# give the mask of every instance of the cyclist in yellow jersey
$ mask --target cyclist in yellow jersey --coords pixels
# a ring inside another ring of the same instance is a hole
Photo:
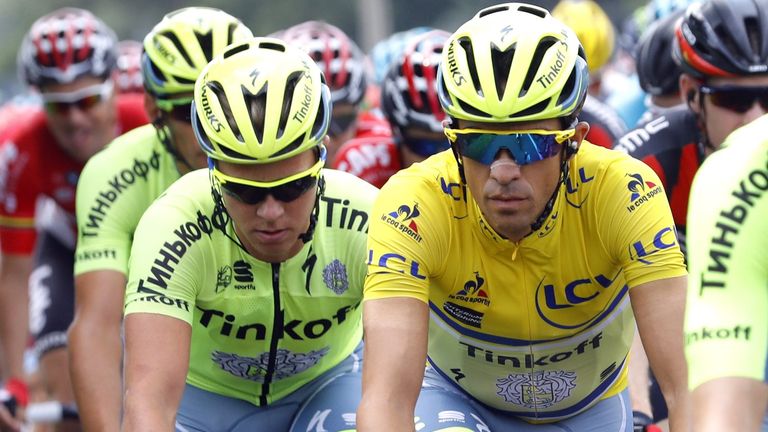
[[[627,358],[636,322],[670,408],[672,431],[687,431],[688,398],[682,327],[686,282],[686,273],[669,207],[656,174],[641,162],[583,141],[589,126],[577,120],[589,81],[582,47],[573,32],[540,7],[519,3],[507,3],[484,9],[457,30],[446,43],[438,76],[440,101],[451,120],[444,127],[453,150],[440,153],[393,176],[375,201],[369,233],[364,309],[365,357],[363,396],[357,418],[359,431],[412,429],[415,414],[418,430],[613,431],[633,429],[626,388]]]
[[[331,112],[331,95],[320,68],[300,49],[273,38],[256,38],[230,46],[207,65],[196,82],[192,116],[196,137],[209,158],[209,169],[190,172],[172,185],[147,209],[137,227],[130,257],[125,312],[126,364],[125,431],[170,430],[183,431],[262,431],[355,430],[354,411],[359,403],[361,382],[362,290],[366,269],[364,262],[369,211],[378,189],[348,173],[324,169]]]
[[[145,37],[142,58],[143,81],[146,88],[145,107],[152,123],[120,137],[89,161],[82,172],[77,193],[78,242],[75,263],[76,308],[74,320],[70,328],[70,368],[82,424],[86,430],[118,430],[120,422],[122,345],[121,341],[122,311],[128,267],[128,258],[135,230],[143,213],[163,191],[183,174],[207,165],[205,154],[197,143],[190,120],[190,109],[195,79],[212,58],[231,43],[252,38],[252,32],[236,18],[218,9],[203,7],[178,9],[166,15]]]
[[[685,347],[689,370],[689,385],[692,391],[693,417],[694,430],[703,432],[728,430],[748,432],[768,431],[768,367],[768,254],[765,249],[768,228],[768,114],[763,116],[732,133],[718,150],[706,159],[694,178],[689,204],[688,219],[688,261],[690,273],[685,325]]]

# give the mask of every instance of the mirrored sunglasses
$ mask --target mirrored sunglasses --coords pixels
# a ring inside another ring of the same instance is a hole
[[[525,165],[540,161],[554,156],[560,152],[562,144],[575,134],[575,129],[571,129],[559,131],[539,130],[497,131],[481,129],[458,129],[444,128],[445,133],[449,140],[456,144],[460,154],[485,165],[492,164],[501,150],[507,150],[517,165]]]

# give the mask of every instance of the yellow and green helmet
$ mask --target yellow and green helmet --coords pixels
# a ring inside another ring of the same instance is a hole
[[[201,147],[211,159],[233,163],[267,163],[282,160],[321,145],[328,129],[331,111],[330,91],[318,66],[305,52],[278,39],[260,37],[228,47],[222,54],[214,58],[204,70],[195,84],[192,114],[192,124]]]
[[[154,97],[160,109],[169,110],[175,105],[189,103],[192,98],[195,81],[203,69],[214,56],[220,53],[230,44],[252,38],[252,32],[238,19],[218,9],[205,7],[187,7],[167,14],[147,35],[143,40],[142,71],[145,90]]]
[[[582,46],[572,30],[553,17],[546,9],[523,3],[506,3],[483,9],[451,35],[443,49],[438,79],[438,94],[445,113],[454,118],[482,122],[519,122],[572,116],[580,110],[586,96],[589,78],[587,64]]]

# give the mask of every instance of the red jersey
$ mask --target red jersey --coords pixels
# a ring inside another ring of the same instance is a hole
[[[37,109],[6,133],[1,135],[5,138],[0,145],[0,249],[3,253],[22,254],[30,255],[33,251],[36,239],[35,220],[35,210],[38,199],[44,196],[50,197],[69,215],[73,230],[75,228],[75,193],[78,178],[84,164],[73,159],[58,145],[48,126],[45,114],[41,109]],[[148,119],[144,110],[143,97],[139,95],[117,96],[118,112],[118,135],[147,123]]]
[[[391,136],[383,136],[369,135],[346,142],[338,151],[332,164],[332,168],[351,173],[377,187],[381,188],[387,180],[401,168],[399,150]]]

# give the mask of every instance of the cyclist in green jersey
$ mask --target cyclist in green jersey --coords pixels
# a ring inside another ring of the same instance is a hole
[[[694,179],[689,200],[688,223],[688,264],[690,273],[685,325],[685,346],[689,369],[689,386],[693,393],[693,422],[695,431],[767,431],[766,412],[768,401],[768,256],[765,249],[768,227],[768,116],[764,116],[738,129],[727,138],[721,147],[703,162]],[[766,102],[766,93],[754,92],[750,97]]]
[[[205,155],[199,148],[190,123],[190,107],[195,79],[211,59],[231,43],[252,37],[252,32],[237,19],[218,9],[195,7],[181,9],[166,15],[145,38],[142,66],[145,89],[145,106],[152,123],[120,137],[89,161],[82,173],[77,193],[78,240],[75,265],[76,313],[70,331],[69,353],[71,361],[71,373],[82,423],[87,430],[118,430],[120,421],[122,348],[120,336],[124,293],[129,254],[134,231],[143,212],[171,183],[190,170],[207,166]]]
[[[331,111],[331,95],[319,68],[304,51],[273,38],[257,38],[229,47],[211,62],[196,81],[192,120],[199,143],[209,158],[209,169],[192,172],[175,182],[144,214],[134,235],[125,305],[126,365],[125,431],[171,430],[176,420],[176,430],[235,431],[310,430],[354,430],[354,413],[360,398],[361,307],[369,208],[379,190],[362,180],[341,171],[324,170]]]
[[[670,209],[657,176],[640,161],[586,142],[588,123],[578,121],[589,80],[584,52],[574,32],[538,6],[510,2],[483,9],[451,36],[443,49],[438,81],[439,100],[450,120],[443,125],[453,150],[439,153],[394,175],[381,190],[372,210],[364,307],[365,357],[363,396],[357,418],[361,431],[411,430],[416,415],[419,427],[447,430],[575,431],[612,432],[632,429],[632,410],[627,397],[627,365],[636,322],[670,407],[672,431],[686,431],[689,405],[682,331],[686,275]]]

